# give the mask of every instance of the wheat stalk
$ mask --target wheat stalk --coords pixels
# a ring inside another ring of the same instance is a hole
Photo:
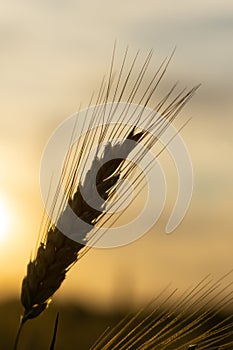
[[[99,338],[90,350],[129,350],[133,349],[142,350],[192,350],[196,349],[205,350],[210,350],[231,349],[233,345],[232,335],[233,317],[231,314],[221,321],[218,321],[218,316],[220,312],[229,312],[233,304],[233,297],[232,282],[227,282],[227,277],[232,274],[230,272],[215,282],[208,276],[191,289],[187,289],[180,297],[173,300],[173,296],[177,294],[177,290],[168,293],[164,290],[151,302],[145,307],[140,310],[132,317],[129,315],[111,330]]]
[[[83,140],[74,151],[74,157],[68,155],[64,166],[61,180],[54,198],[53,209],[59,207],[56,223],[47,218],[35,255],[28,263],[26,275],[22,282],[21,301],[24,308],[19,334],[22,326],[28,319],[35,318],[45,310],[53,294],[58,290],[65,278],[68,271],[90,248],[85,245],[89,234],[91,239],[95,239],[95,232],[82,231],[79,227],[72,227],[74,225],[68,214],[68,206],[72,208],[75,215],[94,229],[97,225],[101,226],[106,215],[106,205],[114,195],[119,180],[128,178],[132,175],[137,161],[143,158],[147,151],[141,151],[134,157],[135,163],[126,163],[125,159],[134,148],[142,141],[149,150],[157,141],[150,132],[156,130],[158,137],[162,134],[192,96],[198,87],[194,88],[187,92],[184,90],[171,97],[177,85],[175,84],[170,90],[154,107],[154,113],[147,116],[147,129],[140,129],[141,112],[134,111],[137,122],[133,127],[126,126],[126,118],[128,121],[133,117],[128,115],[128,106],[138,101],[143,107],[143,111],[148,106],[166,71],[172,56],[163,62],[149,81],[145,78],[152,55],[152,51],[148,54],[141,68],[135,73],[134,68],[138,56],[138,52],[131,63],[130,68],[126,68],[126,62],[128,55],[128,48],[126,51],[118,74],[114,75],[114,66],[115,48],[107,82],[102,82],[95,104],[103,106],[103,114],[109,101],[116,103],[111,109],[107,118],[110,123],[121,101],[126,101],[126,105],[119,118],[119,123],[110,130],[108,126],[104,126],[99,130],[92,129],[92,122],[97,118],[101,119],[102,115],[94,109],[89,129]],[[84,175],[81,165],[84,155],[88,154],[93,144],[93,140],[97,140],[97,144],[108,142],[103,151],[98,149],[88,171]],[[79,242],[74,241],[65,235],[60,229],[61,224],[76,231],[80,236]],[[92,186],[96,186],[98,193],[103,200],[94,208],[89,204],[96,199],[92,197]],[[59,192],[64,184],[67,202],[58,203]],[[138,187],[141,180],[139,176],[133,180]],[[90,197],[90,202],[84,199],[83,192]],[[93,175],[97,166],[99,170],[95,179]],[[122,138],[121,142],[114,143],[114,138]],[[143,80],[147,80],[147,87],[142,87]],[[126,92],[129,87],[130,92]]]

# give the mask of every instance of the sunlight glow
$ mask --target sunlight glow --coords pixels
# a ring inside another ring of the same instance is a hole
[[[0,242],[4,240],[6,236],[7,231],[9,227],[9,214],[7,208],[7,207],[3,198],[1,196],[0,199]]]

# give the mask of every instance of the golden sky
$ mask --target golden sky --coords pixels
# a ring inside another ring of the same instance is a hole
[[[155,50],[153,61],[156,65],[176,47],[176,53],[167,73],[166,82],[172,84],[178,80],[181,86],[192,86],[201,82],[202,87],[183,112],[184,119],[193,118],[182,134],[187,145],[193,162],[195,182],[192,201],[185,219],[172,235],[167,236],[164,232],[175,190],[169,186],[170,196],[166,209],[157,225],[145,236],[129,246],[107,250],[92,250],[72,271],[58,294],[58,298],[71,296],[88,301],[93,300],[107,304],[119,295],[119,299],[130,296],[133,301],[154,295],[156,291],[171,281],[174,285],[183,287],[200,279],[208,273],[218,276],[233,268],[232,250],[233,242],[232,232],[233,186],[233,122],[232,115],[233,67],[233,23],[232,19],[233,7],[232,1],[166,1],[76,1],[14,1],[0,2],[0,113],[1,117],[0,132],[1,141],[0,150],[1,171],[0,176],[0,237],[0,299],[10,295],[18,295],[21,281],[28,260],[35,245],[43,208],[40,195],[39,180],[40,161],[45,144],[53,131],[60,123],[77,110],[81,101],[84,108],[93,91],[97,89],[104,73],[108,70],[114,40],[117,39],[117,49],[120,57],[128,43],[133,54],[138,47],[144,56],[151,47]]]

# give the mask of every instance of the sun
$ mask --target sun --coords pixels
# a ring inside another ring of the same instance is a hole
[[[6,204],[3,198],[1,196],[0,198],[0,242],[4,240],[6,237],[7,232],[9,227],[9,215]]]

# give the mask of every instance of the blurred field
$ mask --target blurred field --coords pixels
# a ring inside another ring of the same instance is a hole
[[[73,350],[75,349],[88,350],[105,330],[110,327],[116,325],[118,321],[122,320],[124,316],[130,312],[133,314],[137,310],[128,310],[125,308],[106,311],[101,312],[100,309],[92,310],[71,302],[67,304],[54,303],[46,312],[37,319],[33,320],[25,325],[20,342],[19,350],[37,350],[48,349],[51,340],[56,314],[59,310],[60,316],[56,346],[55,350]],[[9,300],[0,304],[0,350],[11,350],[18,323],[20,311],[20,306],[18,301],[14,300]],[[219,313],[209,322],[207,327],[203,326],[196,330],[195,334],[197,335],[214,325],[221,322],[228,315]],[[233,335],[227,338],[233,340]],[[167,349],[174,349],[172,346]],[[184,338],[180,344],[184,343]],[[231,349],[231,347],[227,347],[226,349]],[[154,318],[157,317],[155,313]]]
[[[68,349],[88,349],[106,328],[116,323],[123,315],[123,313],[103,313],[93,311],[84,308],[80,305],[70,303],[65,305],[59,304],[52,305],[42,316],[25,325],[22,335],[19,350],[29,350],[33,349],[35,350],[48,349],[52,337],[53,329],[57,311],[59,310],[60,314],[60,322],[58,332],[56,350]],[[16,300],[10,300],[0,304],[0,350],[11,350],[13,346],[13,340],[15,336],[18,325],[19,317],[21,309],[19,302]]]

